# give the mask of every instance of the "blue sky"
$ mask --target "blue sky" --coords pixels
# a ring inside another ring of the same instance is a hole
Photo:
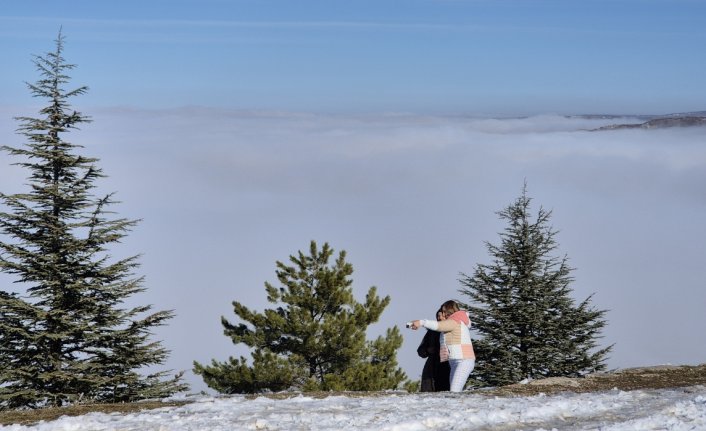
[[[586,130],[636,118],[602,119],[566,118],[562,114],[647,114],[706,110],[706,54],[706,2],[679,0],[506,0],[362,0],[38,1],[4,1],[0,13],[0,145],[23,146],[14,116],[35,116],[42,102],[31,98],[23,82],[37,80],[31,56],[52,50],[60,26],[66,38],[65,58],[78,66],[72,73],[74,85],[89,85],[89,93],[73,100],[73,107],[95,120],[66,137],[84,147],[86,156],[97,157],[107,177],[97,184],[96,195],[117,192],[119,216],[143,220],[115,251],[116,258],[140,253],[147,291],[133,301],[175,311],[177,317],[155,334],[173,352],[166,367],[185,371],[195,391],[206,387],[191,371],[192,364],[248,353],[222,336],[221,315],[235,321],[231,303],[235,299],[259,311],[266,307],[264,281],[275,282],[275,262],[307,248],[311,239],[345,251],[354,267],[354,293],[360,301],[370,285],[393,300],[370,336],[415,318],[431,318],[439,303],[459,296],[459,272],[472,273],[477,263],[489,263],[484,241],[495,242],[504,227],[495,214],[516,198],[526,180],[535,205],[553,210],[560,255],[567,254],[575,270],[574,297],[580,301],[592,294],[595,307],[609,310],[603,345],[616,344],[608,367],[702,363],[705,355],[703,262],[706,250],[706,151],[703,128],[593,132]],[[422,334],[406,330],[398,359],[411,378],[418,379],[424,361],[415,354]],[[0,151],[0,187],[3,193],[25,192],[25,175],[4,152]],[[19,288],[0,273],[0,288]]]
[[[706,43],[706,3],[692,0],[505,0],[309,1],[235,0],[119,2],[26,0],[5,2],[0,17],[0,49],[5,59],[0,84],[5,104],[24,99],[26,92],[17,83],[26,80],[31,70],[29,55],[48,51],[60,25],[67,38],[66,56],[81,66],[75,75],[76,82],[87,83],[92,89],[86,103],[160,108],[193,105],[253,109],[328,112],[374,112],[387,111],[513,115],[545,113],[660,113],[702,110],[706,94],[702,81],[706,58],[701,54]]]

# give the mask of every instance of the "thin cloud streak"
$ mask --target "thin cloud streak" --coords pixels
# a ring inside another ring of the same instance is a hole
[[[581,28],[569,26],[555,26],[497,25],[491,26],[479,24],[461,23],[403,22],[377,21],[351,21],[337,20],[315,21],[258,21],[162,19],[112,19],[78,18],[39,16],[0,16],[0,22],[50,24],[59,22],[68,25],[99,27],[104,30],[106,26],[123,27],[141,27],[152,30],[158,27],[175,29],[179,28],[244,29],[346,29],[406,31],[477,32],[503,34],[510,32],[555,34],[556,33],[570,33],[586,35],[594,34],[604,36],[616,35],[631,36],[641,36],[653,34],[652,32],[640,31]],[[685,31],[673,31],[665,34],[671,36],[684,36],[694,33]],[[210,41],[206,37],[203,42]]]
[[[458,24],[441,24],[414,22],[410,23],[371,21],[243,21],[217,20],[184,20],[162,19],[91,19],[31,16],[0,16],[0,21],[40,23],[50,23],[60,21],[69,24],[96,26],[132,26],[152,28],[156,26],[173,27],[187,27],[236,28],[343,28],[407,30],[490,30],[499,30],[495,27]]]

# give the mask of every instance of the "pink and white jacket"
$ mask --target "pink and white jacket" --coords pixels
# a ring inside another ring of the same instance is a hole
[[[431,320],[422,320],[421,322],[424,327],[441,333],[440,340],[440,358],[441,362],[445,362],[449,360],[471,359],[475,359],[475,355],[470,335],[470,328],[471,324],[467,311],[461,310],[454,313],[445,320],[441,321]]]

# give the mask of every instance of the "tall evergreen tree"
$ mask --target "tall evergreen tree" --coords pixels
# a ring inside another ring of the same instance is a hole
[[[530,203],[525,184],[521,196],[497,215],[507,223],[498,246],[487,242],[486,246],[492,260],[491,264],[478,264],[472,276],[462,274],[460,291],[472,300],[468,306],[476,330],[481,334],[482,338],[474,341],[478,362],[470,383],[479,386],[515,383],[524,379],[557,376],[578,376],[605,369],[605,359],[612,346],[596,350],[600,331],[606,324],[604,318],[605,310],[595,310],[590,304],[590,296],[578,305],[572,300],[570,284],[573,280],[567,257],[552,257],[558,246],[555,240],[556,233],[549,224],[551,212],[540,208],[535,220],[531,220]]]
[[[54,51],[34,58],[41,77],[35,84],[27,84],[33,96],[47,101],[38,118],[21,117],[18,132],[27,139],[26,147],[18,148],[3,146],[3,150],[20,160],[16,164],[28,170],[29,191],[17,194],[0,194],[0,270],[15,277],[17,283],[27,286],[25,295],[0,291],[0,408],[55,406],[78,401],[123,401],[166,396],[186,388],[180,376],[166,377],[166,371],[143,376],[138,371],[144,367],[163,364],[169,353],[160,343],[149,340],[152,329],[173,316],[171,310],[149,313],[151,306],[124,307],[127,298],[144,290],[143,279],[132,272],[139,266],[138,255],[114,261],[109,254],[109,247],[124,238],[137,221],[111,217],[108,208],[115,203],[112,193],[99,199],[91,193],[95,181],[104,176],[96,165],[97,159],[78,154],[79,146],[67,140],[64,135],[91,119],[70,108],[69,99],[87,92],[85,85],[69,91],[64,87],[70,82],[67,72],[75,66],[67,63],[62,56],[64,37],[59,33]]]
[[[377,321],[390,300],[389,295],[382,299],[377,296],[375,286],[369,289],[364,303],[359,303],[353,298],[351,276],[354,267],[345,260],[346,252],[342,250],[333,264],[328,263],[334,251],[326,242],[321,249],[312,240],[308,256],[299,251],[297,256],[290,256],[293,267],[278,261],[276,275],[282,287],[277,288],[266,281],[265,286],[268,301],[278,306],[273,309],[267,309],[262,313],[253,312],[239,302],[233,302],[235,314],[245,323],[233,324],[223,317],[224,332],[235,344],[243,343],[253,349],[252,365],[243,357],[222,362],[213,361],[209,367],[195,362],[194,372],[202,376],[208,386],[223,393],[243,393],[294,388],[306,390],[377,390],[397,388],[407,377],[397,364],[396,353],[403,340],[396,325],[374,341],[366,341],[366,331],[369,325]]]

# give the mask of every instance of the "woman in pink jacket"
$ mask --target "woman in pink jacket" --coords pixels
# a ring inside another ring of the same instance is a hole
[[[443,321],[431,320],[416,320],[411,322],[411,328],[415,330],[422,327],[440,332],[440,362],[448,361],[450,365],[450,391],[455,392],[462,391],[467,380],[475,365],[475,356],[470,335],[470,329],[471,323],[466,310],[461,310],[455,301],[451,300],[444,303],[441,308]]]

